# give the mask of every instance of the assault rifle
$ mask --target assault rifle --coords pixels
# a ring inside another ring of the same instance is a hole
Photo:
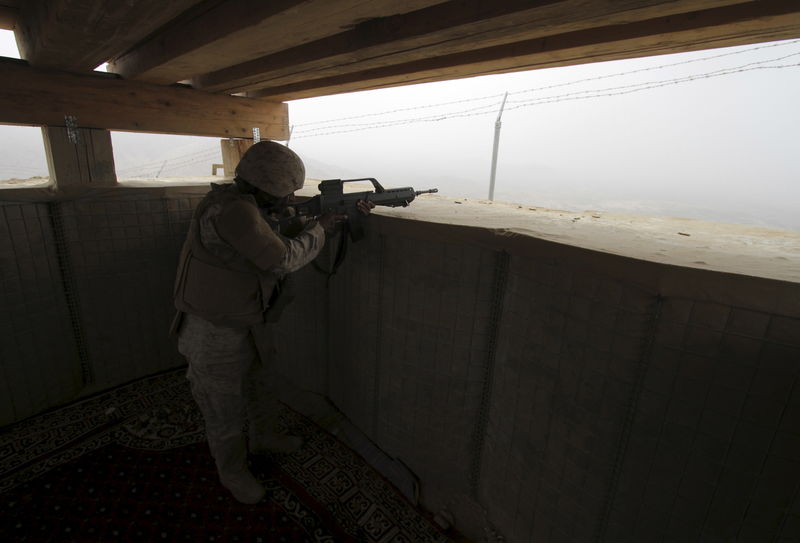
[[[371,202],[378,206],[385,206],[392,207],[407,206],[418,196],[422,194],[439,192],[435,189],[417,191],[410,187],[386,189],[374,178],[345,179],[336,179],[322,180],[318,187],[320,194],[301,202],[291,204],[295,211],[295,216],[313,218],[327,213],[347,216],[346,227],[353,242],[360,240],[364,234],[363,224],[364,216],[358,209],[356,204],[360,200]],[[375,190],[358,192],[344,193],[342,184],[356,181],[370,181]]]

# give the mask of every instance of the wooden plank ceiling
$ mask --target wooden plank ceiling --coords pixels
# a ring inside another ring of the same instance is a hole
[[[736,45],[800,37],[800,2],[794,0],[379,0],[133,0],[114,2],[83,0],[0,0],[0,24],[14,28],[21,54],[31,67],[86,74],[106,60],[110,70],[124,79],[161,87],[181,82],[206,93],[246,95],[280,101],[345,92],[505,72]]]

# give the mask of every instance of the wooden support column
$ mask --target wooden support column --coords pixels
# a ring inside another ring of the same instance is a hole
[[[109,187],[117,184],[110,131],[101,129],[72,129],[72,135],[66,127],[42,127],[50,178],[56,187],[79,186]]]
[[[235,169],[244,153],[253,144],[253,140],[238,139],[230,138],[221,140],[221,149],[223,161],[225,177],[235,177]]]

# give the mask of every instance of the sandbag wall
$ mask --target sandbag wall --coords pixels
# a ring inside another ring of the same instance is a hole
[[[502,535],[509,541],[775,541],[800,535],[800,308],[800,285],[654,264],[488,230],[376,217],[368,239],[351,247],[347,263],[331,284],[329,398],[389,454],[405,462],[422,479],[422,501],[430,510],[448,509],[455,515],[456,525],[476,540]]]

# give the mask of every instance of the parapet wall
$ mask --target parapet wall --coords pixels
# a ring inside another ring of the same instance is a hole
[[[274,367],[301,387],[326,395],[383,450],[407,464],[421,478],[423,503],[433,510],[450,509],[459,528],[478,541],[490,527],[512,541],[775,540],[797,536],[800,523],[800,390],[800,284],[671,266],[579,248],[496,229],[447,225],[380,215],[373,217],[367,239],[350,246],[344,266],[329,280],[310,267],[295,276],[297,296],[276,328],[281,343]],[[174,268],[193,207],[205,193],[205,187],[115,188],[54,195],[41,191],[0,193],[0,293],[3,384],[0,393],[0,423],[6,424],[84,395],[184,363],[168,336]],[[335,240],[319,261],[328,266]]]
[[[800,318],[800,284],[661,265],[572,247],[506,232],[380,217],[367,242],[353,246],[342,274],[332,284],[330,398],[386,451],[407,463],[423,479],[423,499],[430,508],[449,507],[468,534],[478,537],[481,529],[492,525],[510,541],[685,541],[776,540],[798,522],[800,475]]]

